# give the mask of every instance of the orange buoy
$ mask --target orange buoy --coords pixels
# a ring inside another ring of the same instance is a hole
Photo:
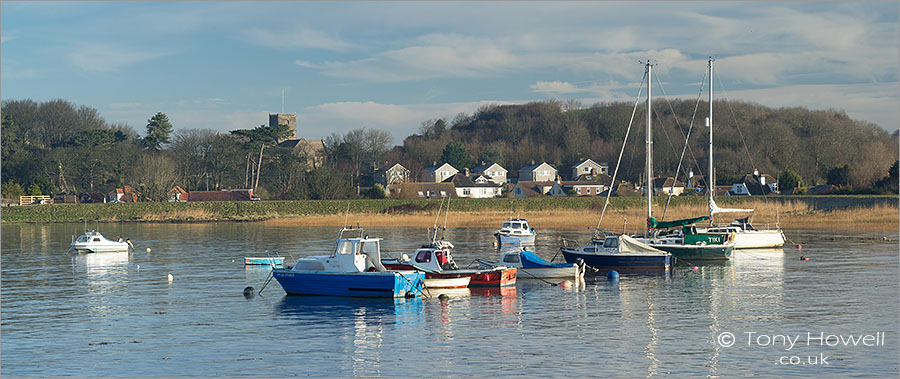
[[[797,244],[796,247],[798,249],[802,249],[802,245],[801,244]]]
[[[691,268],[695,271],[698,270],[698,266],[694,266]]]
[[[566,280],[564,281],[559,283],[559,286],[565,288],[567,288],[571,286],[572,284],[572,282],[568,280]]]

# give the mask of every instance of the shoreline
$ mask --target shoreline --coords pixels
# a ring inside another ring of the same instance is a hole
[[[358,223],[370,226],[398,226],[425,227],[433,225],[439,209],[443,209],[438,199],[426,200],[384,200],[310,200],[288,201],[165,203],[85,204],[63,204],[4,207],[0,210],[0,219],[3,225],[30,223],[79,223],[84,222],[169,223],[257,222],[275,226],[339,226]],[[897,196],[774,196],[770,197],[740,198],[735,197],[716,199],[721,207],[754,208],[750,223],[760,227],[777,223],[784,229],[804,229],[897,231],[900,227],[900,213]],[[586,230],[597,226],[606,198],[563,198],[543,197],[523,199],[456,199],[451,202],[447,226],[499,227],[501,222],[513,217],[526,218],[536,229]],[[610,199],[600,227],[610,230],[641,231],[647,216],[641,198],[631,197],[614,198]],[[705,197],[672,197],[670,206],[665,210],[666,197],[655,197],[653,215],[658,219],[670,220],[707,215],[708,211]],[[734,217],[716,216],[715,224],[729,224]],[[439,224],[443,224],[446,216],[442,215]],[[748,215],[735,214],[738,218]]]

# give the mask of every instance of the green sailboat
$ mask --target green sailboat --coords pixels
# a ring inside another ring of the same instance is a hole
[[[646,234],[635,238],[639,241],[661,250],[669,252],[675,257],[686,261],[707,260],[727,260],[731,258],[734,247],[734,234],[718,233],[698,233],[695,224],[704,220],[708,220],[708,216],[670,221],[658,221],[653,217],[652,210],[653,181],[652,176],[652,99],[652,64],[648,61],[646,65],[647,82],[648,86],[647,97],[646,161],[646,185],[645,190],[647,206],[647,221]]]

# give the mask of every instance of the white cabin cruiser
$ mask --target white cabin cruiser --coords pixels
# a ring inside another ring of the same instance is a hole
[[[500,247],[507,246],[530,245],[535,243],[535,239],[536,233],[534,229],[530,227],[527,220],[515,218],[503,222],[501,228],[494,234],[497,239],[497,246]]]
[[[133,246],[129,240],[120,238],[115,241],[107,239],[101,234],[95,230],[87,230],[84,235],[81,235],[70,244],[71,247],[78,252],[83,253],[114,252],[127,252],[129,248],[133,248]]]

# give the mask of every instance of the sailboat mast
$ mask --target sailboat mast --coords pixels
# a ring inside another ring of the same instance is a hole
[[[651,132],[652,112],[651,102],[652,84],[652,63],[648,60],[646,64],[648,90],[647,95],[647,115],[646,138],[646,165],[645,169],[646,175],[646,190],[647,212],[647,222],[652,216],[652,136]],[[646,227],[646,237],[650,237],[649,222]]]
[[[709,105],[709,111],[707,120],[707,125],[709,132],[709,162],[707,186],[707,190],[709,197],[709,222],[712,226],[712,208],[715,185],[713,158],[713,140],[712,117],[713,85],[712,65],[713,59],[709,57],[708,65],[709,77],[709,97],[708,101]]]

